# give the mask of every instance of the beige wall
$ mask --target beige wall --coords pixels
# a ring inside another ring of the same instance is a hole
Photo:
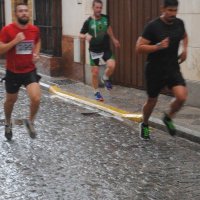
[[[185,78],[192,81],[200,81],[200,27],[200,0],[180,0],[179,15],[177,16],[181,18],[184,20],[189,39],[188,58],[186,62],[182,64],[182,71],[184,75]]]

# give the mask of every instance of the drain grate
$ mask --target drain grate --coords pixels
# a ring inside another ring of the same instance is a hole
[[[82,115],[87,116],[93,116],[96,115],[94,116],[100,115],[96,112],[81,112]]]
[[[78,83],[76,81],[72,80],[53,80],[55,81],[51,81],[56,84],[61,85],[73,84]]]

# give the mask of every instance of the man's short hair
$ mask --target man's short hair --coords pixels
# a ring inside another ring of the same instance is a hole
[[[168,6],[172,7],[170,6],[174,7],[178,7],[179,2],[177,1],[179,0],[163,0],[163,7],[170,7]]]
[[[93,0],[92,6],[94,7],[95,3],[98,3],[103,4],[102,0]]]
[[[17,7],[20,6],[27,6],[28,7],[27,3],[20,2],[22,3],[17,3],[15,6],[15,13],[17,11]]]

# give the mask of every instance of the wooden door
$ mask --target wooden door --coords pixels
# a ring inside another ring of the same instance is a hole
[[[138,36],[141,34],[145,24],[149,21],[156,17],[160,15],[160,0],[108,0],[108,14],[110,18],[111,25],[116,36],[120,41],[121,45],[121,49],[114,49],[114,53],[116,57],[117,62],[117,66],[116,70],[114,74],[114,83],[117,84],[130,87],[141,88],[141,89],[145,87],[144,76],[144,67],[145,55],[136,55],[135,50],[135,46]]]

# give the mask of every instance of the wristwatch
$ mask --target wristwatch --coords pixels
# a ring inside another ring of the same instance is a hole
[[[157,49],[162,49],[161,44],[161,42],[157,43],[156,42],[156,46],[159,48]]]

